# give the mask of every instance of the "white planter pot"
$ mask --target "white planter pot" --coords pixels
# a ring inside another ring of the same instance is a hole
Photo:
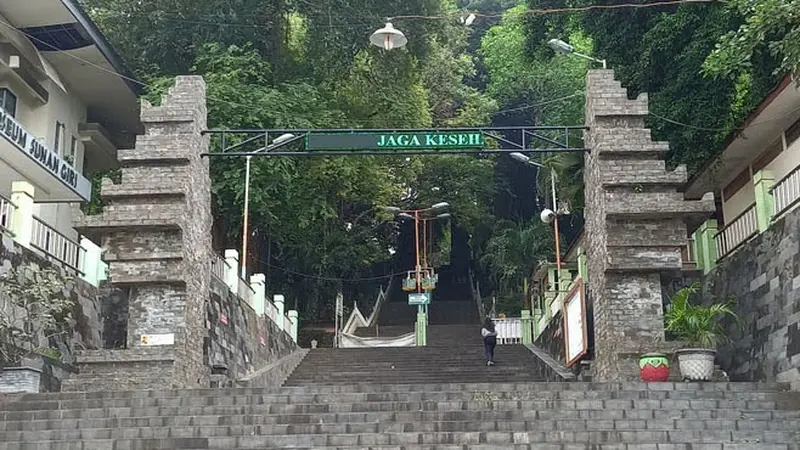
[[[0,393],[39,393],[41,380],[41,370],[24,366],[22,367],[8,367],[0,369]]]
[[[716,351],[712,349],[683,349],[677,351],[680,372],[683,379],[691,381],[710,381],[713,375]]]

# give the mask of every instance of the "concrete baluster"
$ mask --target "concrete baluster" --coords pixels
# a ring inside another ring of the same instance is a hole
[[[253,274],[250,278],[250,284],[254,292],[253,297],[253,308],[258,316],[263,316],[265,313],[266,296],[265,289],[266,278],[264,274]]]
[[[30,248],[33,235],[34,200],[35,190],[34,186],[27,182],[12,182],[12,190],[11,201],[16,207],[12,216],[11,231],[14,235],[14,240],[22,246]]]
[[[281,331],[284,327],[284,323],[283,316],[284,318],[285,297],[280,294],[275,294],[273,299],[277,312],[274,322]]]
[[[239,262],[239,255],[238,251],[231,249],[227,249],[225,252],[225,260],[226,264],[225,271],[225,281],[229,288],[234,294],[238,294],[238,283],[239,277],[238,272]]]
[[[295,310],[290,310],[287,314],[291,322],[291,330],[290,334],[293,340],[296,344],[298,337],[298,327],[299,323],[298,318],[298,312]]]

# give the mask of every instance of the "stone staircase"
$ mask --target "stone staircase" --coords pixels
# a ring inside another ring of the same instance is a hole
[[[291,386],[313,386],[319,384],[345,385],[362,383],[383,384],[435,384],[488,382],[515,383],[541,381],[541,375],[549,369],[529,350],[521,345],[497,346],[495,353],[496,366],[486,367],[479,326],[429,326],[428,347],[413,347],[318,349],[311,350],[304,360],[290,376],[284,385]]]
[[[431,326],[429,348],[325,349],[311,350],[282,387],[160,391],[154,390],[0,396],[0,450],[46,450],[279,449],[392,449],[396,450],[581,449],[591,450],[676,449],[686,450],[709,449],[800,450],[800,393],[787,391],[785,385],[737,383],[615,383],[541,382],[558,379],[524,346],[497,346],[497,366],[485,367],[477,326]]]
[[[594,450],[643,449],[797,450],[800,446],[800,398],[778,384],[689,384],[679,383],[647,384],[633,383],[591,384],[577,383],[375,384],[321,384],[296,387],[199,390],[139,391],[44,394],[0,397],[0,450],[53,450],[270,449],[393,449],[398,450],[579,449]]]
[[[556,373],[524,346],[498,346],[495,367],[485,367],[477,326],[430,326],[430,346],[422,348],[319,349],[310,351],[282,387],[185,390],[127,390],[84,393],[76,392],[0,396],[0,450],[189,450],[212,449],[241,450],[286,449],[487,450],[491,449],[578,450],[800,450],[800,392],[790,392],[787,385],[763,383],[602,383],[560,382]]]

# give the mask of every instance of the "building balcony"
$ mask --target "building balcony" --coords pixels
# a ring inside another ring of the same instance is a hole
[[[101,249],[91,241],[83,237],[74,239],[60,232],[43,220],[33,214],[33,187],[27,183],[15,183],[11,198],[0,195],[0,235],[8,236],[19,245],[37,254],[44,259],[56,265],[96,286],[106,278],[107,265],[101,260]]]
[[[110,135],[103,125],[96,123],[80,123],[78,129],[78,133],[84,146],[84,150],[85,158],[90,161],[92,170],[105,170],[115,168],[119,166],[117,158],[117,148],[112,141]]]

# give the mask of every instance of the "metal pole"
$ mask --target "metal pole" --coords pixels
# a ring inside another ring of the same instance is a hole
[[[416,270],[417,292],[421,294],[421,277],[420,268],[421,270],[420,261],[420,253],[419,230],[419,211],[415,209],[414,213],[415,223],[415,236],[416,258]]]
[[[556,192],[556,188],[555,184],[556,180],[555,175],[555,171],[551,168],[551,177],[552,199],[553,203],[554,219],[553,223],[554,225],[555,247],[556,263],[558,275],[560,276],[561,265],[560,244],[559,230],[558,213]]]
[[[243,241],[241,261],[241,277],[246,280],[246,273],[248,240],[249,204],[249,192],[250,178],[251,156],[246,156],[245,196],[243,218]]]
[[[428,226],[428,219],[422,219],[423,233],[423,264],[426,269],[428,266],[427,262],[428,246],[427,240]]]

